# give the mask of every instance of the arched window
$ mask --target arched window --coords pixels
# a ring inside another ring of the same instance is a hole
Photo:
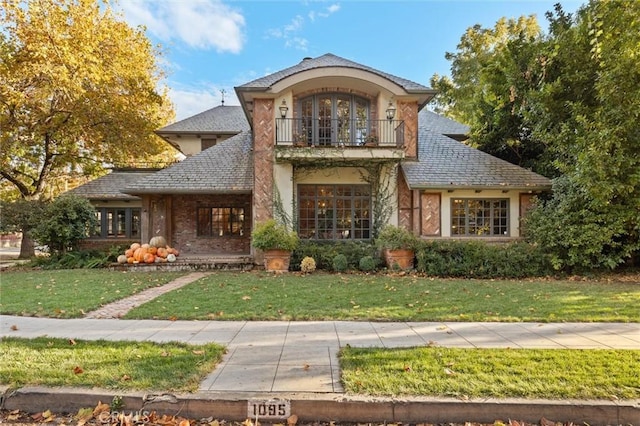
[[[300,118],[298,122],[298,132],[306,136],[306,140],[315,145],[328,146],[362,145],[366,141],[367,135],[371,133],[369,115],[369,100],[357,96],[346,94],[336,93],[332,94],[318,94],[307,97],[300,101],[298,113]]]

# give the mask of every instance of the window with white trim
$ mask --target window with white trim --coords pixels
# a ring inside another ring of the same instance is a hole
[[[462,199],[451,199],[451,236],[474,236],[501,237],[509,236],[509,199]]]

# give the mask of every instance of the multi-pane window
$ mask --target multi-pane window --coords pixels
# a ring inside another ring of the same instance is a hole
[[[369,132],[369,102],[365,99],[356,96],[345,94],[319,94],[302,99],[300,103],[299,115],[301,119],[298,124],[297,133],[303,135],[309,141],[316,145],[328,146],[363,145]]]
[[[452,209],[451,236],[509,236],[509,206],[508,199],[452,199]]]
[[[102,207],[96,209],[95,215],[98,220],[98,224],[92,232],[92,237],[103,238],[138,238],[140,235],[141,209],[137,208],[110,208]]]
[[[312,239],[369,239],[371,235],[371,191],[369,185],[298,185],[298,233],[301,238]]]
[[[245,215],[244,208],[232,207],[199,207],[197,210],[197,236],[217,237],[230,236],[241,236],[245,234],[244,227]]]

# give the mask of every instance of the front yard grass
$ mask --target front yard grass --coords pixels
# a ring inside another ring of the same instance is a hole
[[[0,313],[11,315],[36,316],[62,318],[76,318],[103,305],[139,292],[147,288],[163,285],[185,274],[184,273],[150,272],[120,272],[104,270],[80,269],[71,270],[23,271],[3,271],[0,277]]]
[[[341,350],[342,381],[348,393],[384,396],[446,396],[466,399],[482,397],[502,398],[507,397],[565,399],[634,399],[640,397],[640,379],[638,375],[640,364],[640,351],[633,350],[481,349],[470,349],[429,347],[405,349],[377,349],[348,347]]]
[[[161,296],[130,311],[125,318],[133,319],[234,320],[354,320],[399,321],[584,322],[640,322],[640,283],[582,281],[524,280],[520,281],[435,279],[413,275],[405,276],[319,273],[303,276],[293,273],[276,275],[258,272],[240,273],[215,273],[179,289]]]
[[[6,338],[1,340],[2,350],[0,354],[0,383],[14,387],[30,385],[56,386],[93,387],[109,389],[136,390],[181,391],[196,391],[202,379],[214,369],[215,365],[220,361],[225,349],[217,344],[191,345],[177,343],[125,342],[72,340],[42,337],[34,339]]]

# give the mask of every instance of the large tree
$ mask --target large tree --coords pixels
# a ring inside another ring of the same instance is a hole
[[[558,207],[564,204],[580,214],[574,214],[573,229],[575,238],[568,238],[567,234],[549,229],[550,233],[545,238],[554,245],[558,266],[583,267],[590,265],[614,267],[640,250],[640,102],[640,3],[614,0],[591,1],[571,17],[558,6],[554,14],[549,13],[550,33],[544,52],[550,60],[540,89],[532,99],[530,126],[536,136],[546,141],[553,151],[558,169],[565,174],[567,181],[559,184],[553,200],[540,207],[540,215],[534,215],[531,232],[534,239],[543,232],[545,222],[565,223],[566,219]],[[587,241],[583,235],[595,236]]]
[[[111,10],[108,3],[97,0],[31,0],[27,2],[0,0],[0,179],[14,188],[23,200],[45,199],[55,182],[72,174],[92,175],[100,172],[107,164],[128,164],[144,162],[168,148],[152,131],[168,123],[174,114],[165,89],[160,84],[164,76],[158,60],[160,53],[147,39],[142,28],[132,28]]]
[[[528,96],[539,84],[543,66],[538,55],[542,34],[536,18],[530,16],[517,19],[500,18],[493,28],[483,28],[479,25],[469,28],[463,35],[455,53],[448,52],[445,56],[451,63],[451,77],[434,75],[430,84],[439,91],[435,99],[435,109],[470,126],[471,131],[469,143],[484,151],[513,163],[548,175],[554,173],[546,154],[545,144],[532,136],[530,129],[524,123],[529,105]]]
[[[437,107],[472,126],[472,142],[482,149],[514,163],[530,167],[550,177],[563,176],[556,181],[554,199],[542,204],[527,225],[530,238],[546,248],[558,268],[615,266],[637,253],[640,246],[640,66],[640,3],[617,0],[591,0],[572,15],[564,12],[559,4],[548,15],[549,33],[536,33],[533,20],[499,21],[493,29],[471,28],[462,38],[456,54],[447,54],[452,62],[452,78],[434,76],[432,84],[443,91]]]

